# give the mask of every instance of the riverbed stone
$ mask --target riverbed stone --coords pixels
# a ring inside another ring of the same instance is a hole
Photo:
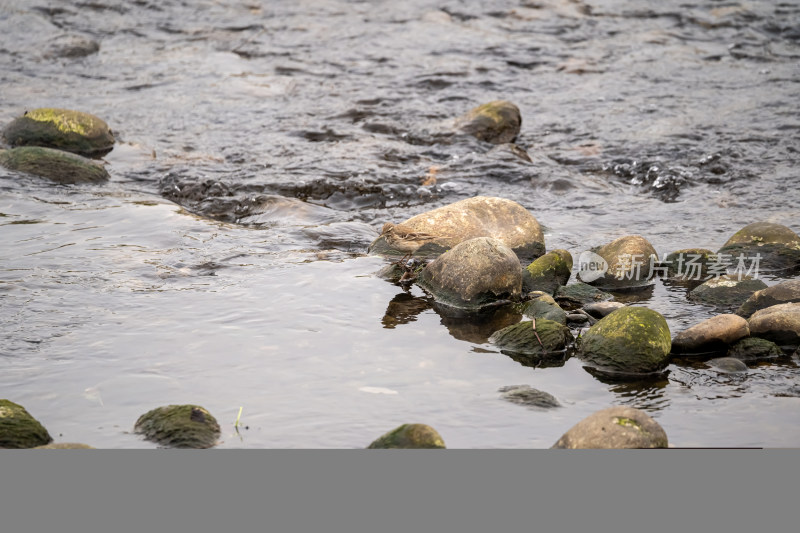
[[[134,431],[144,435],[146,439],[170,448],[210,448],[217,443],[221,433],[219,424],[216,420],[205,408],[195,405],[168,405],[151,410],[140,417],[135,424]]]
[[[584,283],[580,282],[569,285],[559,287],[554,294],[554,298],[561,307],[566,310],[572,310],[591,303],[613,300],[614,296],[608,293]]]
[[[720,309],[736,309],[757,291],[768,287],[762,280],[752,278],[723,275],[706,281],[688,293],[687,298],[692,301],[714,306]]]
[[[502,387],[497,391],[502,393],[501,397],[505,400],[515,404],[530,407],[534,407],[544,409],[550,409],[560,407],[560,403],[552,394],[533,388],[528,385],[516,385]]]
[[[107,124],[99,117],[79,111],[55,108],[39,108],[24,112],[23,116],[14,119],[3,131],[3,135],[10,146],[39,146],[59,149],[87,156],[102,156],[113,148],[115,140],[113,134]]]
[[[522,120],[519,108],[511,102],[503,100],[497,100],[478,106],[456,120],[456,128],[461,131],[488,143],[499,144],[512,142],[519,134]]]
[[[81,443],[63,442],[57,443],[52,443],[45,445],[37,446],[33,449],[95,449],[95,448],[86,444]]]
[[[741,359],[730,357],[722,357],[709,360],[707,363],[713,368],[724,373],[745,373],[749,370],[747,366]]]
[[[743,338],[748,337],[750,333],[747,321],[738,315],[730,314],[722,314],[703,321],[677,334],[672,341],[672,353],[705,353],[727,349],[731,345]]]
[[[23,449],[49,444],[53,439],[45,428],[22,406],[6,399],[0,399],[0,448]]]
[[[768,359],[780,357],[784,355],[784,353],[777,344],[768,340],[755,337],[747,337],[737,342],[730,347],[727,353],[727,357],[733,357],[745,361]]]
[[[420,257],[435,257],[463,242],[478,237],[491,237],[499,240],[512,249],[522,260],[532,260],[546,253],[544,239],[541,227],[535,217],[522,206],[514,201],[495,197],[478,196],[466,199],[414,216],[399,224],[385,223],[380,236],[371,243],[367,251],[373,254],[403,256],[408,254]]]
[[[549,252],[530,263],[523,271],[523,290],[527,291],[543,291],[552,295],[558,287],[566,285],[570,278],[573,265],[573,259],[569,251],[561,249],[557,249]]]
[[[618,406],[602,410],[592,414],[579,422],[564,434],[552,447],[558,449],[611,449],[668,448],[668,439],[665,431],[657,422],[644,412],[634,408],[622,406]]]
[[[773,306],[757,311],[748,320],[751,335],[772,341],[782,347],[800,347],[800,303],[786,303]]]
[[[605,373],[634,376],[662,372],[667,365],[671,348],[671,335],[666,321],[660,313],[644,307],[632,307],[628,306],[617,310],[600,320],[578,339],[578,354],[581,359]]]
[[[697,281],[704,280],[708,277],[709,265],[716,262],[716,253],[710,250],[701,248],[688,248],[675,251],[666,255],[663,262],[668,277],[689,281]]]
[[[537,319],[548,319],[566,326],[566,312],[550,297],[547,299],[541,297],[525,303],[522,309],[522,313],[527,317]]]
[[[750,267],[757,253],[759,257],[758,263],[759,269],[781,272],[795,273],[800,272],[800,236],[787,226],[769,222],[754,222],[744,227],[733,235],[722,247],[718,253],[730,255],[736,265],[741,254],[746,260],[746,266]]]
[[[625,306],[626,305],[620,302],[607,301],[605,302],[593,302],[586,304],[583,308],[584,311],[596,318],[603,318],[612,312]]]
[[[495,332],[488,340],[503,351],[526,355],[546,356],[563,353],[567,346],[573,342],[574,338],[568,327],[552,320],[540,318],[535,320],[535,331],[533,327],[533,321],[529,320],[523,321]]]
[[[620,290],[644,287],[652,284],[651,277],[651,266],[658,256],[656,250],[648,240],[639,235],[631,235],[622,237],[591,251],[600,257],[607,263],[607,271],[599,277],[595,274],[584,280],[578,273],[578,279],[606,290]]]
[[[522,282],[521,266],[517,257],[511,249],[499,240],[485,237],[480,237],[460,243],[431,262],[418,275],[418,285],[432,294],[436,302],[460,309],[477,310],[499,300],[520,298]]]
[[[47,148],[30,146],[15,148],[8,150],[0,150],[0,165],[11,170],[23,172],[45,178],[57,183],[64,184],[102,183],[109,179],[108,173],[103,166],[87,158],[68,152]]]
[[[404,424],[385,434],[374,441],[366,449],[446,449],[445,444],[441,436],[435,429],[428,425],[415,423],[416,424]]]
[[[736,314],[746,318],[750,316],[757,311],[772,306],[787,303],[800,302],[800,280],[788,280],[755,292],[742,304],[736,312]]]

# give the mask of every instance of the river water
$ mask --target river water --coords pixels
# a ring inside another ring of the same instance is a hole
[[[91,112],[107,121],[120,142],[104,159],[112,180],[105,185],[61,186],[0,169],[0,397],[20,403],[48,428],[55,440],[109,448],[156,448],[131,431],[138,416],[155,407],[173,403],[200,403],[221,422],[223,448],[360,448],[401,423],[420,422],[436,427],[449,448],[548,448],[579,419],[614,404],[643,408],[663,426],[672,445],[692,447],[800,447],[800,362],[791,356],[752,365],[746,375],[722,375],[701,361],[675,361],[662,382],[607,384],[588,373],[574,356],[558,367],[532,369],[502,354],[486,341],[493,329],[520,319],[500,316],[497,326],[439,316],[416,286],[409,291],[373,275],[387,260],[365,254],[381,226],[477,194],[510,198],[527,207],[545,228],[546,247],[580,252],[627,234],[642,234],[662,253],[690,247],[719,248],[736,230],[753,221],[774,221],[800,231],[798,152],[800,148],[800,6],[794,2],[566,0],[468,2],[455,0],[129,1],[78,2],[5,0],[0,3],[0,124],[36,107],[61,107]],[[529,153],[530,163],[507,147],[438,135],[458,114],[497,98],[517,103],[524,119],[516,144]],[[686,289],[658,281],[653,289],[626,299],[662,312],[674,334],[718,312],[686,300]],[[538,411],[502,400],[498,388],[523,384],[552,393],[563,407]],[[86,54],[88,41],[99,43],[99,51]]]

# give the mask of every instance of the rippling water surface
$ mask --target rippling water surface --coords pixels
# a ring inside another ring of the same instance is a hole
[[[58,186],[0,168],[0,396],[22,404],[60,441],[79,441],[98,447],[155,447],[130,432],[137,417],[154,406],[193,402],[208,408],[223,425],[223,448],[359,448],[403,422],[423,422],[437,428],[450,448],[545,448],[587,414],[617,403],[639,407],[658,420],[675,446],[800,446],[800,371],[793,357],[752,365],[746,377],[719,374],[702,362],[676,360],[666,380],[647,384],[606,384],[585,371],[575,357],[558,367],[533,369],[497,352],[487,340],[494,328],[520,319],[512,314],[487,325],[438,316],[417,287],[408,292],[373,275],[386,261],[364,255],[381,226],[478,193],[520,201],[544,225],[547,249],[566,248],[574,254],[627,234],[644,234],[661,253],[691,247],[718,249],[740,227],[762,219],[800,230],[798,155],[800,148],[800,9],[795,2],[495,1],[145,1],[70,2],[13,0],[0,3],[0,123],[6,124],[28,108],[61,107],[91,112],[107,120],[120,142],[105,158],[112,180],[103,186]],[[480,103],[503,98],[519,105],[524,123],[516,143],[529,157],[469,138],[442,136],[454,118]],[[686,289],[661,283],[633,300],[665,314],[673,334],[717,312],[686,300]],[[499,387],[526,383],[555,395],[564,406],[545,412],[501,400]],[[233,428],[240,406],[244,428]],[[93,40],[100,50],[84,55]]]

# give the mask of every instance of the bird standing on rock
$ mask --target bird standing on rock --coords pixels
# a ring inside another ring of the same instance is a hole
[[[436,238],[436,236],[422,232],[416,232],[407,227],[400,224],[385,223],[382,229],[381,236],[385,238],[386,243],[392,248],[398,251],[412,256],[421,246]]]

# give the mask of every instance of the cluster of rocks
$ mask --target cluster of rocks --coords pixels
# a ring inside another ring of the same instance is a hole
[[[91,114],[72,110],[52,108],[40,108],[28,111],[15,119],[3,129],[2,136],[11,149],[0,150],[0,165],[8,169],[42,177],[61,184],[100,183],[109,180],[109,175],[103,165],[91,159],[101,157],[113,149],[115,141],[113,133],[103,120]]]

